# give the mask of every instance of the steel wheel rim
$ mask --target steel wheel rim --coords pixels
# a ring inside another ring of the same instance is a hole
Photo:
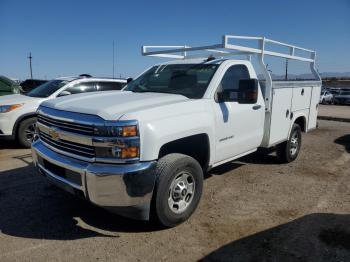
[[[168,206],[173,213],[179,214],[185,212],[190,204],[191,204],[194,196],[195,190],[195,180],[192,174],[188,172],[181,172],[176,175],[171,184],[169,188]]]
[[[36,134],[36,124],[34,123],[29,125],[28,126],[25,130],[25,138],[28,142],[32,143],[34,141]]]
[[[299,147],[299,136],[297,131],[295,131],[292,135],[290,145],[290,152],[293,157],[297,152]]]

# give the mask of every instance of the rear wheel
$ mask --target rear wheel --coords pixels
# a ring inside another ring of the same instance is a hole
[[[301,129],[299,125],[294,123],[288,139],[288,140],[282,143],[277,146],[277,151],[276,151],[278,159],[282,162],[287,163],[294,161],[297,157],[299,153],[301,145],[302,139]]]
[[[152,204],[152,208],[151,219],[162,226],[169,227],[175,226],[187,220],[195,210],[201,197],[203,184],[203,172],[201,167],[195,159],[186,155],[176,153],[167,155],[159,160],[156,171],[157,175],[157,179]]]
[[[19,125],[17,137],[20,144],[22,146],[26,148],[30,148],[33,141],[35,137],[35,132],[36,118],[34,117],[30,118],[28,118],[22,121]]]

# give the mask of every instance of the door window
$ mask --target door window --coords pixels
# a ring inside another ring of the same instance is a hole
[[[227,90],[231,90],[233,91],[232,95],[234,100],[232,101],[237,101],[238,98],[239,80],[246,79],[250,79],[249,71],[245,65],[233,65],[226,71],[221,81],[219,86],[218,91]]]

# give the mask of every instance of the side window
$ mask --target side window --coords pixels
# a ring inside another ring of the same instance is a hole
[[[97,85],[97,91],[105,91],[116,90],[120,90],[124,87],[126,83],[116,82],[98,82]]]
[[[223,90],[229,89],[232,90],[238,90],[239,86],[239,80],[244,79],[250,79],[249,72],[246,66],[242,65],[234,65],[229,68],[225,73],[221,81],[220,85]]]
[[[235,91],[230,95],[233,95],[233,101],[237,101],[238,98],[239,80],[244,79],[250,79],[249,71],[245,65],[233,65],[226,71],[221,81],[219,86],[218,91],[226,90],[230,90]]]
[[[65,90],[69,92],[72,94],[76,94],[81,93],[97,91],[96,90],[95,82],[82,82],[84,83],[79,83],[70,87]]]

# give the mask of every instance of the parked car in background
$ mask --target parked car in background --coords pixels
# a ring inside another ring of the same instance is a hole
[[[46,83],[48,81],[46,80],[32,79],[28,79],[20,83],[21,88],[22,86],[23,92],[25,92],[26,93],[37,87],[42,84]]]
[[[4,76],[0,76],[0,96],[8,95],[13,94],[18,94],[22,92],[22,89],[20,85],[8,78]]]
[[[334,102],[335,104],[350,105],[350,90],[344,90],[340,91],[340,93],[334,96]]]
[[[325,104],[329,103],[333,103],[333,94],[328,91],[322,91],[320,98],[320,103]]]
[[[341,90],[342,89],[336,88],[332,88],[327,91],[332,94],[334,96],[339,94]]]
[[[0,97],[0,138],[15,139],[24,147],[29,148],[33,139],[35,134],[36,112],[39,105],[46,100],[68,95],[75,94],[98,91],[102,91],[119,90],[124,87],[127,81],[123,79],[113,79],[86,77],[78,76],[80,77],[68,77],[55,79],[45,83],[25,94],[21,94],[9,95],[4,97]]]

